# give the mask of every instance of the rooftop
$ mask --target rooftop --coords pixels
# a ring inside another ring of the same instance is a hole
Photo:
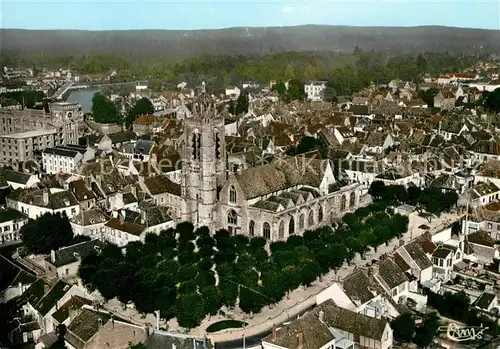
[[[36,130],[23,132],[8,134],[0,135],[0,138],[7,138],[20,139],[37,137],[47,135],[52,135],[57,133],[57,129],[39,129],[41,130]]]

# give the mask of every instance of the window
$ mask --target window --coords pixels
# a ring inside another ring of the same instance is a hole
[[[270,240],[271,238],[271,229],[269,223],[265,222],[264,224],[263,222],[263,236],[266,238],[264,239]]]
[[[314,226],[315,223],[314,218],[314,212],[312,209],[309,213],[308,222],[308,227]]]
[[[349,207],[351,207],[351,208],[355,206],[356,197],[355,192],[351,192],[350,197]]]
[[[488,229],[490,229],[491,230],[493,225],[491,224],[493,223],[488,223]]]
[[[238,225],[237,224],[237,215],[235,211],[234,210],[230,210],[232,211],[229,211],[227,219],[228,219],[228,224]]]
[[[397,296],[398,292],[397,288],[393,288],[395,289],[392,289],[392,295],[393,297]]]
[[[318,212],[318,222],[322,222],[323,220],[323,210],[321,206],[320,205]]]
[[[281,220],[279,226],[279,239],[282,240],[284,239],[284,224],[283,220]]]
[[[236,203],[236,190],[234,186],[231,186],[229,190],[229,201],[232,203]]]
[[[293,217],[291,217],[289,222],[288,233],[289,235],[293,235],[295,232],[295,222]]]
[[[304,229],[305,219],[304,214],[301,214],[299,217],[299,228],[300,230]]]
[[[346,208],[347,200],[345,196],[343,194],[341,197],[340,207],[340,211],[344,211]]]
[[[249,224],[249,234],[252,238],[254,236],[255,232],[255,223],[252,219]]]

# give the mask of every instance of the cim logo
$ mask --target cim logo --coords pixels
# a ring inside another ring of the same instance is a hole
[[[483,338],[483,332],[489,328],[487,327],[461,327],[454,323],[452,323],[447,326],[441,326],[439,329],[440,332],[446,332],[448,338],[453,341],[458,342],[471,341],[475,340],[479,340]]]

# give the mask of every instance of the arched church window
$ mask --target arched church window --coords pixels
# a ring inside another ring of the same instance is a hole
[[[237,225],[237,214],[234,210],[230,210],[227,217],[228,221],[228,224]]]
[[[263,235],[265,239],[270,240],[271,238],[271,228],[269,224],[270,223],[264,222],[263,225]]]
[[[318,222],[322,222],[323,220],[323,210],[321,206],[320,205],[318,212]]]
[[[350,196],[350,200],[349,205],[351,208],[355,206],[356,196],[354,191],[352,192],[351,192]]]
[[[293,235],[295,232],[295,222],[293,217],[291,217],[289,222],[288,231],[289,235]]]
[[[343,195],[342,194],[340,201],[340,211],[344,211],[346,208],[347,202],[346,202],[347,200],[345,196]]]
[[[229,201],[232,203],[236,203],[236,190],[234,186],[230,186],[229,193]]]
[[[301,214],[299,218],[299,228],[300,230],[304,229],[305,222],[305,218],[304,214]]]
[[[252,238],[254,236],[255,232],[255,223],[252,219],[249,224],[249,234]]]
[[[315,225],[314,216],[314,211],[312,210],[310,210],[308,218],[308,226],[310,227]]]
[[[284,238],[284,230],[285,232],[284,224],[283,220],[281,220],[279,226],[279,236],[278,236],[280,240],[283,240]]]

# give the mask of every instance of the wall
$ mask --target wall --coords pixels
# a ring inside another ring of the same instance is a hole
[[[86,122],[89,126],[92,129],[106,135],[122,131],[122,126],[117,124],[102,124],[95,122],[91,120],[87,120]]]
[[[334,300],[335,304],[340,307],[354,311],[356,307],[342,289],[338,283],[335,283],[330,286],[319,293],[316,297],[316,304],[318,305],[329,299]]]

